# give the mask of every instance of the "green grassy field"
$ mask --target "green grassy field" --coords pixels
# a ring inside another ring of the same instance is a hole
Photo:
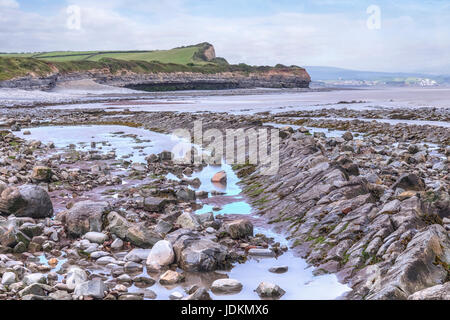
[[[130,61],[147,61],[145,62],[158,61],[163,63],[188,64],[204,64],[209,62],[197,57],[201,55],[202,51],[211,46],[205,42],[197,45],[171,49],[172,50],[139,51],[60,51],[36,53],[0,54],[0,57],[30,57],[41,60],[51,62],[85,61],[100,61],[101,59],[108,58]]]

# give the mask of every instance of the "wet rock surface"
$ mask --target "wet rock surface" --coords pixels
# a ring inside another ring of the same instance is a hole
[[[108,141],[98,141],[88,146],[71,145],[63,147],[33,139],[33,128],[45,125],[90,124],[120,124],[145,128],[168,133],[174,127],[192,128],[194,120],[203,120],[204,128],[262,128],[264,123],[293,124],[332,128],[346,132],[340,137],[310,133],[309,129],[288,127],[281,129],[280,168],[276,174],[269,176],[261,174],[261,166],[246,164],[233,167],[254,210],[274,228],[287,233],[293,250],[316,268],[316,274],[334,273],[353,290],[345,296],[351,299],[448,299],[450,243],[450,220],[448,128],[364,122],[357,120],[293,120],[293,117],[307,117],[306,113],[238,115],[218,113],[175,113],[171,112],[137,113],[126,111],[106,112],[102,110],[43,110],[29,109],[0,110],[4,130],[0,132],[0,274],[1,278],[0,299],[105,299],[122,300],[159,298],[152,289],[159,285],[177,289],[170,299],[203,300],[212,298],[208,290],[225,293],[256,288],[238,288],[241,280],[214,278],[185,292],[177,286],[190,283],[192,275],[205,275],[218,270],[228,270],[236,262],[244,262],[251,257],[275,257],[283,254],[283,248],[255,231],[255,225],[247,219],[217,215],[212,212],[200,215],[195,213],[198,208],[214,200],[226,207],[226,198],[190,187],[199,183],[191,177],[206,165],[184,165],[174,162],[170,153],[142,154],[147,160],[139,163],[116,156],[116,150],[108,149]],[[265,282],[255,292],[263,298],[282,298],[289,292],[276,284]],[[448,113],[433,110],[426,119],[448,122]],[[291,266],[273,264],[270,272],[280,275],[291,273]],[[351,111],[332,111],[315,116],[326,117],[359,115]],[[408,111],[397,111],[397,117],[425,118],[426,114],[420,110],[414,115]],[[394,119],[396,114],[382,110],[369,113],[365,117],[388,116]],[[31,128],[27,141],[15,135],[22,128]],[[231,177],[220,174],[214,182],[230,181]]]

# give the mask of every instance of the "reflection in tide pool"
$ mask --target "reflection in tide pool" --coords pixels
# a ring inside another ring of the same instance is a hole
[[[216,211],[213,210],[214,206],[210,205],[205,205],[200,209],[196,211],[197,214],[201,214],[205,213],[212,212],[216,215],[219,214],[250,214],[252,210],[251,206],[247,203],[244,201],[238,201],[228,204],[224,205],[220,210]]]
[[[75,149],[85,151],[97,151],[104,153],[114,151],[119,159],[122,158],[128,161],[146,163],[145,158],[148,154],[159,153],[165,150],[170,150],[180,141],[171,136],[154,132],[144,129],[118,125],[81,125],[77,126],[49,126],[25,129],[16,133],[18,137],[29,140],[39,140],[46,144],[52,141],[57,148],[65,148],[72,144],[76,146]],[[31,135],[23,135],[24,130],[31,132]],[[91,147],[92,142],[96,142],[96,148]]]

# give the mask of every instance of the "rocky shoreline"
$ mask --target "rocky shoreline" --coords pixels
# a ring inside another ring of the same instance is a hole
[[[316,268],[315,274],[333,273],[352,288],[347,299],[449,299],[450,262],[449,129],[443,127],[331,120],[309,120],[294,123],[292,118],[306,114],[276,114],[234,115],[210,112],[200,113],[105,111],[100,109],[50,110],[40,109],[0,109],[0,119],[4,129],[0,135],[1,160],[0,239],[0,299],[153,299],[158,297],[151,287],[156,283],[171,287],[188,280],[190,273],[203,273],[229,268],[232,263],[245,262],[249,255],[279,255],[291,249]],[[205,165],[182,165],[173,162],[171,153],[163,152],[148,155],[146,164],[132,163],[126,159],[119,159],[114,152],[101,152],[104,145],[94,144],[82,152],[71,145],[63,149],[31,139],[25,140],[14,135],[24,128],[28,128],[63,125],[122,125],[169,133],[175,128],[191,129],[195,120],[202,120],[204,128],[264,128],[271,123],[281,123],[280,169],[275,176],[262,176],[260,166],[244,165],[233,167],[243,186],[243,192],[256,212],[276,230],[288,235],[292,246],[288,248],[260,234],[255,234],[252,220],[208,213],[196,215],[199,200],[208,197],[208,192],[191,190],[200,180],[185,177],[202,169]],[[214,279],[208,288],[194,283],[173,294],[172,299],[210,299],[209,290],[230,292],[242,290],[239,279]],[[285,292],[276,284],[262,283],[255,291],[262,297],[280,298]],[[341,137],[331,137],[306,129],[302,125],[330,128],[347,131]],[[397,113],[407,116],[410,111],[401,109]],[[166,178],[170,172],[177,180]],[[287,124],[298,124],[295,129]]]

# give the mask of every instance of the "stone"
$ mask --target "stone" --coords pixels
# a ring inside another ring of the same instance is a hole
[[[95,251],[91,253],[90,254],[90,258],[94,259],[98,259],[106,256],[110,256],[110,253],[103,251]]]
[[[156,263],[160,265],[161,266],[165,266],[169,265],[173,263],[175,258],[175,253],[174,253],[172,244],[169,241],[165,240],[161,240],[156,243],[152,248],[150,253],[147,259],[147,264]]]
[[[76,266],[74,266],[69,268],[66,277],[66,283],[67,287],[71,290],[75,289],[76,286],[86,281],[87,281],[88,277],[86,272],[82,269]]]
[[[406,191],[412,190],[417,191],[421,191],[425,190],[425,184],[422,178],[419,177],[415,174],[409,173],[411,174],[404,174],[399,177],[396,182],[392,185],[392,189],[400,188]]]
[[[148,287],[153,286],[156,282],[154,279],[146,276],[138,276],[133,279],[134,284],[139,287]]]
[[[68,301],[72,300],[72,296],[66,291],[60,290],[53,292],[49,294],[49,297],[55,300],[64,301]]]
[[[161,276],[159,280],[160,284],[165,285],[173,285],[178,283],[184,280],[184,276],[176,271],[168,270],[162,275]]]
[[[170,161],[174,158],[174,154],[172,152],[168,151],[163,151],[159,154],[158,155],[160,160],[163,161]]]
[[[151,251],[151,249],[148,249],[136,248],[132,250],[124,257],[125,262],[126,261],[132,261],[137,262],[146,261]]]
[[[206,239],[200,239],[183,244],[179,242],[173,245],[175,250],[178,264],[183,270],[195,272],[204,272],[213,271],[222,267],[225,263],[226,258],[228,254],[228,251],[226,247],[210,240]]]
[[[102,232],[103,217],[107,212],[109,210],[109,206],[107,202],[96,202],[88,200],[75,203],[72,208],[67,211],[65,215],[65,219],[66,227],[69,236],[76,237],[81,236],[89,232]]]
[[[154,197],[146,197],[144,200],[144,208],[146,211],[155,212],[162,212],[167,202],[167,199]]]
[[[201,229],[201,224],[198,217],[193,213],[188,212],[184,212],[183,214],[179,216],[176,222],[176,224],[177,224],[182,228],[193,230],[197,230]]]
[[[353,134],[350,132],[349,131],[345,132],[342,136],[342,138],[346,141],[350,141],[354,139]]]
[[[171,293],[169,297],[170,300],[180,300],[184,297],[183,294],[177,291],[176,291],[172,293]]]
[[[95,299],[103,299],[105,296],[105,291],[107,291],[107,287],[101,279],[93,279],[79,284],[75,287],[74,294],[74,296],[81,297],[79,296],[87,297],[85,296],[91,297]]]
[[[275,257],[275,253],[271,250],[270,249],[258,248],[252,248],[248,250],[248,254],[254,256],[271,257]]]
[[[221,171],[214,174],[214,175],[211,179],[212,182],[215,183],[220,183],[225,184],[227,181],[227,175],[225,171]]]
[[[121,239],[126,239],[128,231],[128,230],[131,226],[131,223],[130,223],[122,216],[118,213],[113,211],[114,212],[110,212],[107,216],[108,225],[107,229],[110,233],[115,235]]]
[[[408,297],[408,300],[450,300],[450,282],[446,282],[445,284],[433,286],[416,292]]]
[[[35,166],[33,169],[31,176],[32,179],[37,182],[50,182],[53,174],[51,169],[47,167],[43,166]]]
[[[400,211],[401,202],[397,199],[394,200],[389,202],[385,204],[379,213],[380,214],[394,214]]]
[[[277,285],[267,282],[261,282],[255,291],[262,298],[279,298],[285,294],[285,291]]]
[[[143,266],[140,264],[132,261],[128,261],[130,262],[125,263],[124,268],[125,272],[130,273],[135,273],[140,272],[143,270]]]
[[[108,236],[106,234],[99,232],[94,232],[90,231],[92,232],[87,232],[83,237],[83,238],[88,240],[91,242],[99,244],[103,244],[104,242],[108,240]]]
[[[28,222],[24,223],[19,227],[19,230],[28,236],[28,237],[33,238],[33,237],[41,235],[43,232],[44,227],[40,224],[35,224]]]
[[[156,225],[154,231],[163,236],[170,232],[171,231],[173,227],[172,223],[166,221],[162,219],[159,219]]]
[[[6,189],[1,193],[0,202],[0,212],[14,215],[18,217],[45,218],[53,216],[53,205],[47,192],[41,187],[34,185],[23,185],[19,187],[10,187]]]
[[[211,290],[213,293],[222,294],[229,294],[238,293],[242,290],[243,286],[239,281],[232,279],[218,279],[213,282],[211,286]]]
[[[116,238],[111,244],[111,249],[115,250],[119,250],[123,248],[124,243],[120,238]]]
[[[16,282],[16,274],[13,272],[5,272],[2,277],[1,282],[2,285],[7,286],[8,286]]]
[[[31,274],[25,275],[22,281],[26,286],[36,283],[40,283],[45,284],[47,283],[47,279],[45,275],[41,273],[33,273]]]
[[[136,246],[143,248],[150,248],[159,241],[162,240],[161,236],[155,232],[140,224],[136,224],[127,229],[127,233],[125,238]]]
[[[44,296],[46,295],[46,291],[43,286],[43,285],[38,283],[34,283],[26,287],[20,291],[19,292],[19,296],[22,297],[29,295]]]
[[[224,225],[226,232],[230,234],[231,238],[236,239],[241,239],[253,236],[253,225],[249,220],[245,219],[242,219],[233,221],[230,222],[226,222]]]
[[[186,187],[183,187],[176,192],[176,195],[177,199],[184,201],[193,201],[197,198],[196,197],[195,191],[190,189]]]
[[[212,300],[212,299],[208,292],[205,288],[198,288],[195,292],[184,298],[182,299],[185,300],[196,300],[201,301]]]
[[[269,272],[274,273],[280,274],[282,273],[286,273],[288,270],[288,266],[275,266],[270,268],[269,267]]]
[[[450,264],[450,239],[446,230],[440,225],[435,224],[427,227],[415,235],[408,244],[405,250],[396,257],[395,262],[387,271],[381,279],[378,275],[378,280],[374,281],[365,280],[360,283],[367,283],[358,289],[367,294],[367,299],[406,299],[415,292],[443,283],[447,276],[447,271],[444,266]],[[436,264],[435,261],[441,261],[443,264]],[[364,269],[360,271],[363,275]]]

